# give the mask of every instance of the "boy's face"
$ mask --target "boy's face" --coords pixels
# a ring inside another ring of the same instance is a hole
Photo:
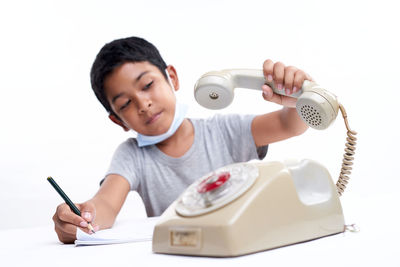
[[[104,85],[106,97],[110,104],[112,109],[119,119],[112,115],[109,116],[111,120],[127,130],[132,129],[137,132],[144,135],[157,135],[165,133],[169,128],[174,117],[176,100],[175,95],[166,79],[157,67],[147,62],[127,62],[115,69],[105,80]],[[175,70],[172,66],[168,66],[168,71],[172,81],[175,85],[176,91],[178,88],[178,82]]]

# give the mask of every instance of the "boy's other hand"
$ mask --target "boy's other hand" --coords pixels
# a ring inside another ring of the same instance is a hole
[[[264,62],[263,67],[263,71],[265,79],[270,82],[274,82],[275,86],[278,90],[284,90],[287,96],[283,96],[275,93],[270,86],[264,84],[262,88],[263,92],[263,98],[268,101],[281,105],[292,108],[296,106],[297,99],[289,96],[292,94],[298,92],[301,88],[304,80],[313,80],[308,74],[301,70],[295,67],[291,66],[286,66],[280,62],[275,63],[269,59]]]
[[[90,231],[87,227],[89,221],[96,232],[100,228],[93,223],[95,218],[96,210],[94,204],[89,201],[86,202],[81,204],[75,204],[81,212],[81,216],[76,215],[69,207],[68,205],[64,203],[59,205],[56,210],[56,212],[53,217],[53,219],[55,226],[55,230],[57,234],[60,241],[64,243],[73,243],[76,239],[76,232],[78,227],[83,231],[90,234]]]

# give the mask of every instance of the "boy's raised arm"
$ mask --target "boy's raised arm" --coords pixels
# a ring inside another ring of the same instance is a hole
[[[283,140],[303,133],[308,127],[301,119],[298,115],[295,107],[297,99],[289,96],[283,96],[275,93],[273,91],[268,85],[263,85],[263,98],[266,100],[283,106],[283,109],[277,111],[255,117],[252,123],[252,133],[257,147],[267,145],[271,143]],[[271,60],[266,60],[263,65],[263,70],[265,78],[269,81],[273,81],[278,89],[284,90],[287,95],[294,93],[300,90],[305,79],[312,80],[310,76],[303,71],[293,66],[286,66],[280,62],[275,63]]]

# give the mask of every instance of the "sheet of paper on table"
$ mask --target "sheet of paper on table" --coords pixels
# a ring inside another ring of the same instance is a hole
[[[121,243],[136,242],[151,241],[153,233],[154,227],[159,217],[152,217],[148,218],[143,218],[120,222],[117,222],[112,228],[98,231],[94,234],[88,234],[84,232],[78,228],[76,236],[77,238],[75,242],[75,246],[94,245],[116,244]]]

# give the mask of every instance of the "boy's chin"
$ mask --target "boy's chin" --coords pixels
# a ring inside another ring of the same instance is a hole
[[[165,129],[161,129],[156,131],[150,131],[142,132],[142,133],[140,132],[136,132],[139,134],[149,136],[156,136],[161,135],[167,132],[169,128]]]

